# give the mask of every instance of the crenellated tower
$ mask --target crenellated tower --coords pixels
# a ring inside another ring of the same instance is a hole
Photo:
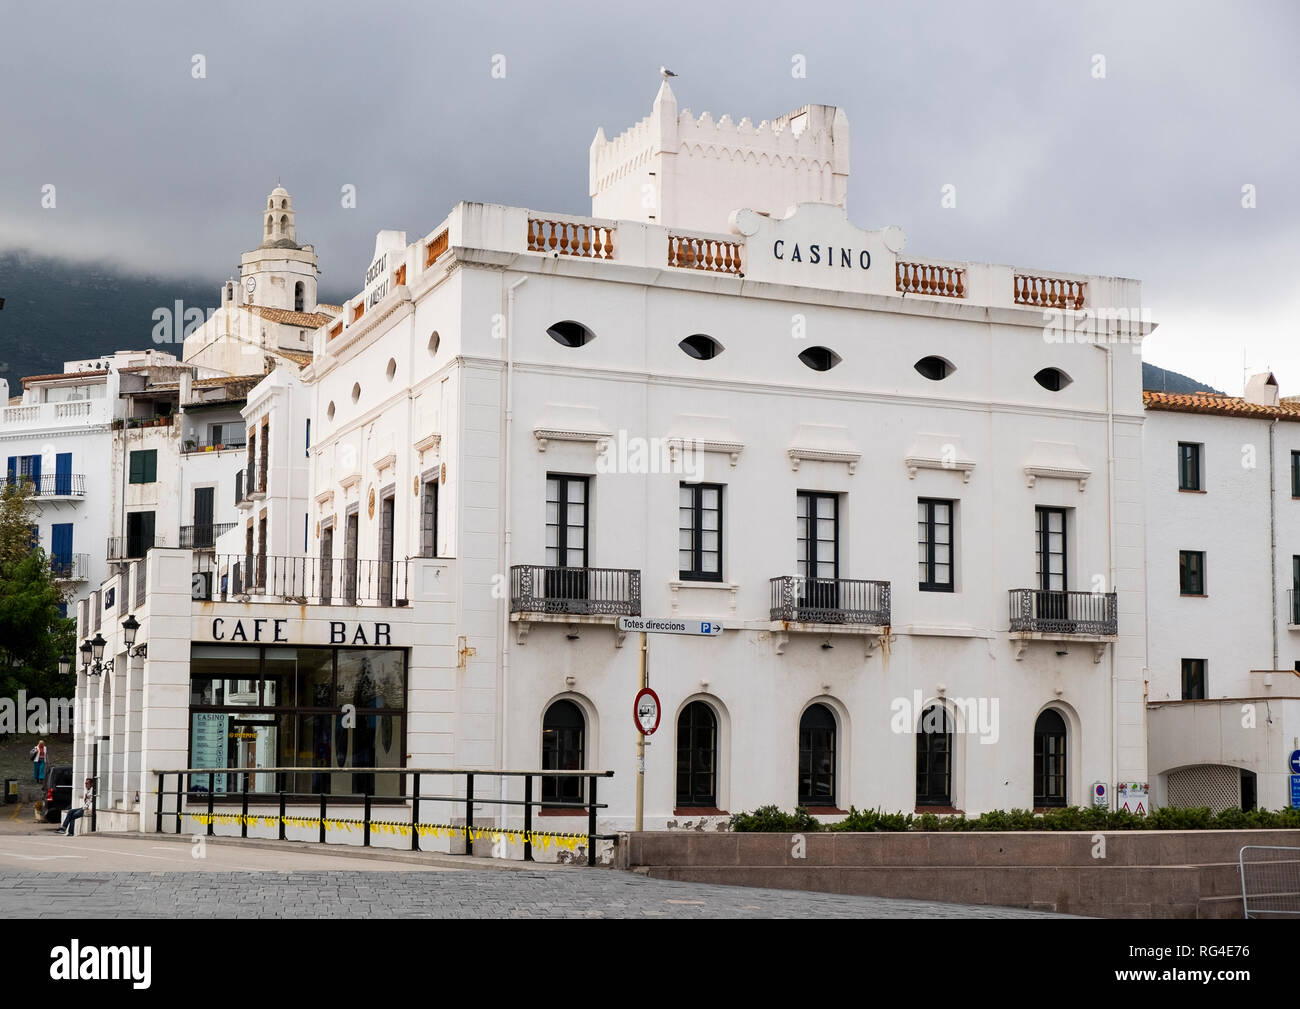
[[[707,111],[696,119],[688,108],[679,112],[675,96],[666,79],[656,96],[650,115],[610,141],[599,128],[590,150],[590,189],[593,217],[640,221],[709,232],[727,232],[730,211],[744,207],[782,218],[793,203],[815,202],[844,207],[849,169],[849,124],[844,111],[834,106],[808,105],[771,121],[764,120],[756,126],[746,117],[737,124],[726,114],[715,122]]]

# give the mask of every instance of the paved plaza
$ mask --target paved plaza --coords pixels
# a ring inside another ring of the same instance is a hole
[[[612,869],[496,862],[448,855],[323,850],[318,846],[216,839],[198,849],[191,839],[97,834],[65,838],[44,827],[18,826],[10,822],[0,833],[0,918],[270,918],[375,917],[516,918],[994,918],[1057,917],[1024,910],[665,881]]]

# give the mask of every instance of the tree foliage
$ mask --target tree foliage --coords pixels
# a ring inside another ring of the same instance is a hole
[[[59,609],[64,600],[63,590],[53,577],[48,557],[34,541],[35,515],[30,483],[4,484],[0,497],[0,696],[17,697],[18,690],[26,690],[29,697],[70,697],[75,685],[72,676],[61,676],[57,667],[60,655],[73,655],[75,644],[75,621],[61,616]]]

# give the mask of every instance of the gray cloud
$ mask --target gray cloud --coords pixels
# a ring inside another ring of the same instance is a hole
[[[597,125],[613,135],[647,113],[662,62],[678,71],[677,100],[694,111],[768,119],[810,101],[844,106],[854,131],[849,213],[862,226],[902,225],[913,251],[936,256],[1139,277],[1161,328],[1146,356],[1230,390],[1239,389],[1243,347],[1250,365],[1277,369],[1285,392],[1300,391],[1296,333],[1300,208],[1294,183],[1298,146],[1300,12],[1293,3],[964,3],[725,4],[495,4],[474,11],[448,5],[275,2],[259,4],[65,6],[9,5],[0,50],[0,245],[81,257],[107,257],[135,268],[223,279],[258,238],[260,202],[279,177],[295,196],[301,238],[318,246],[327,291],[358,289],[377,229],[395,227],[423,235],[461,198],[587,213],[587,149]],[[39,207],[44,184],[57,185],[57,210]],[[1257,209],[1241,209],[1241,185],[1257,186]],[[340,207],[340,186],[357,186],[357,209]],[[957,208],[940,207],[942,185],[957,186]],[[807,79],[790,76],[795,52],[807,56]],[[191,56],[205,56],[207,79],[191,78]],[[1091,76],[1094,53],[1106,57],[1106,78]],[[494,54],[506,57],[506,78],[491,77]]]

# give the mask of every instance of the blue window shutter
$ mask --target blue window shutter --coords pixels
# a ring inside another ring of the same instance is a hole
[[[14,456],[7,457],[7,483],[12,484],[17,482],[18,462],[18,458]]]
[[[72,453],[58,453],[56,457],[56,463],[55,494],[64,495],[71,494],[72,457]]]

